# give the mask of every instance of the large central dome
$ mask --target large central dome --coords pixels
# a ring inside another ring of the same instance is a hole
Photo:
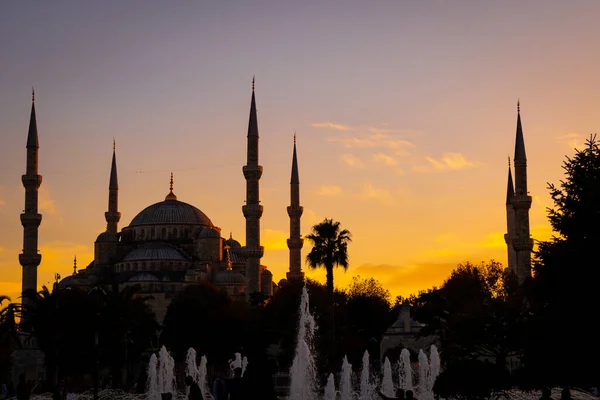
[[[211,221],[202,211],[190,204],[176,200],[166,200],[149,206],[135,216],[128,227],[132,227],[146,225],[196,225],[213,226]]]

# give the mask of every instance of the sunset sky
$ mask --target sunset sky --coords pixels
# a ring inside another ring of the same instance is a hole
[[[18,262],[23,232],[19,217],[24,205],[25,148],[32,89],[34,85],[40,148],[40,208],[43,218],[39,233],[42,262],[37,283],[50,284],[56,271],[64,277],[72,272],[74,254],[82,267],[93,261],[93,240],[105,229],[112,142],[116,139],[122,229],[146,206],[163,200],[168,191],[170,171],[175,174],[175,195],[205,212],[222,231],[244,243],[245,224],[241,209],[246,195],[243,173],[252,76],[256,74],[256,93],[260,133],[261,199],[265,209],[261,226],[265,255],[262,262],[273,271],[275,282],[284,277],[288,264],[289,219],[287,215],[293,133],[297,131],[303,234],[326,217],[340,221],[353,235],[348,272],[337,271],[335,284],[344,288],[354,275],[375,276],[395,295],[406,295],[441,283],[458,262],[495,259],[505,264],[505,203],[508,156],[514,152],[517,101],[519,97],[529,166],[529,189],[534,199],[530,215],[533,238],[544,240],[551,235],[544,209],[552,204],[545,184],[561,180],[563,159],[600,127],[600,1],[485,1],[319,1],[113,1],[91,2],[61,1],[0,2],[0,10],[0,242],[0,293],[18,299],[22,269]],[[324,281],[324,271],[308,272],[308,276]]]

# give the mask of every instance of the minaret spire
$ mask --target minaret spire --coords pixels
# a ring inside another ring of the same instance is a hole
[[[530,235],[529,211],[532,202],[532,198],[529,194],[527,186],[527,162],[521,118],[520,113],[520,100],[517,103],[517,123],[515,143],[514,164],[514,196],[512,197],[511,204],[514,214],[514,240],[512,241],[515,254],[514,270],[521,282],[531,276],[531,255],[533,248],[533,240]],[[509,257],[510,255],[510,245],[509,247]]]
[[[514,191],[511,167],[510,156],[508,158],[508,177],[506,201],[507,232],[504,236],[505,242],[507,246],[508,257],[507,258],[509,270],[516,271],[516,253],[514,248],[515,236],[515,211],[512,203],[514,199]]]
[[[259,160],[259,139],[257,117],[255,94],[255,80],[253,77],[252,86],[252,93],[247,138],[247,162],[243,169],[243,173],[247,183],[246,192],[246,203],[242,208],[243,214],[246,220],[246,245],[243,249],[243,253],[246,258],[246,278],[247,282],[246,291],[246,298],[249,299],[250,294],[261,291],[260,268],[260,260],[264,253],[264,249],[260,244],[260,221],[263,211],[263,207],[260,203],[259,188],[259,181],[262,175],[263,167],[258,164]]]
[[[510,155],[508,158],[508,179],[507,188],[506,205],[511,204],[512,200],[514,196],[514,189],[511,168]]]
[[[113,137],[113,152],[109,184],[108,210],[105,214],[105,218],[107,223],[107,231],[117,235],[118,229],[118,223],[120,220],[121,214],[118,210],[118,181],[116,157],[116,143]]]
[[[303,212],[303,208],[300,204],[299,173],[298,168],[296,144],[296,134],[294,131],[294,138],[290,187],[290,206],[287,207],[287,211],[290,218],[290,238],[286,241],[290,251],[289,268],[287,275],[287,280],[304,279],[304,274],[302,271],[301,254],[301,250],[303,246],[303,239],[300,234],[301,230],[300,220]]]
[[[27,155],[26,160],[26,173],[22,177],[22,182],[25,189],[25,206],[24,211],[20,216],[21,222],[24,229],[23,251],[19,256],[19,261],[22,268],[22,292],[29,290],[37,290],[37,268],[41,262],[41,256],[38,249],[38,229],[41,223],[42,215],[38,213],[38,190],[42,182],[42,176],[38,174],[38,152],[39,146],[35,108],[35,95],[32,88],[32,103],[26,148]],[[25,304],[29,301],[23,297],[23,303]]]

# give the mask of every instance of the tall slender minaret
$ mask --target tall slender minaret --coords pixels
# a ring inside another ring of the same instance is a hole
[[[515,211],[513,207],[512,201],[514,197],[514,190],[512,174],[510,162],[510,158],[509,156],[508,165],[508,178],[506,202],[507,230],[507,232],[504,236],[508,252],[508,268],[516,273],[516,254],[513,245],[515,238]]]
[[[527,182],[527,162],[520,113],[520,105],[518,101],[517,106],[518,115],[517,121],[515,149],[514,158],[515,180],[515,194],[512,200],[515,216],[515,237],[513,245],[516,256],[516,273],[520,282],[531,276],[531,255],[533,248],[533,240],[530,236],[529,212],[532,202],[532,197],[528,195]]]
[[[105,218],[107,222],[107,231],[117,236],[118,228],[118,223],[120,220],[121,214],[118,210],[118,179],[117,175],[116,152],[116,145],[113,139],[113,152],[109,186],[108,210],[105,214]]]
[[[246,220],[246,244],[243,249],[243,253],[246,258],[246,297],[248,300],[250,294],[261,291],[260,282],[260,260],[264,253],[264,249],[260,244],[260,221],[263,211],[263,207],[260,203],[259,196],[259,182],[264,168],[258,164],[259,156],[259,138],[255,96],[255,81],[253,77],[252,86],[252,93],[247,138],[247,163],[243,168],[243,173],[247,183],[246,199],[246,203],[242,208],[243,214]]]
[[[303,238],[301,238],[301,226],[300,222],[303,212],[303,208],[300,204],[299,176],[298,169],[296,146],[296,135],[294,132],[294,140],[292,164],[291,175],[291,179],[290,206],[287,207],[287,211],[290,218],[290,237],[287,241],[289,251],[289,271],[287,274],[287,280],[300,280],[304,278],[304,274],[301,267],[301,250],[303,246]]]
[[[35,109],[35,98],[33,90],[32,92],[32,104],[26,150],[27,148],[26,174],[22,176],[22,182],[25,189],[25,207],[24,211],[20,216],[21,222],[24,228],[23,251],[19,256],[19,261],[23,269],[22,274],[22,292],[30,289],[37,290],[37,268],[40,264],[41,260],[41,255],[38,251],[38,229],[41,223],[42,215],[38,213],[38,190],[42,182],[42,176],[38,174],[38,151],[39,147],[36,118]],[[27,300],[23,298],[23,303],[27,304]]]

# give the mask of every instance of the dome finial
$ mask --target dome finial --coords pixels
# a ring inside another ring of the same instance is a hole
[[[254,93],[255,89],[255,75],[253,75],[252,86],[252,90]]]
[[[34,87],[32,87],[32,103],[36,102],[35,101],[35,94]]]
[[[169,194],[165,197],[165,200],[177,200],[177,198],[175,194],[173,192],[173,174],[171,171],[170,186],[170,190]]]
[[[230,230],[230,236],[229,238],[231,241],[232,237],[232,233]]]
[[[510,156],[508,156],[508,167],[510,168],[511,167],[511,163]]]
[[[77,259],[75,254],[74,258],[73,273],[73,275],[76,275],[77,273]]]
[[[518,99],[517,104],[517,111],[519,115],[520,113],[520,99]]]
[[[116,150],[116,141],[114,137],[113,138],[113,152],[117,151]]]
[[[226,257],[227,265],[226,270],[232,270],[232,263],[230,255],[230,246],[228,245],[224,246],[224,247],[226,251],[227,259]]]
[[[296,131],[294,131],[293,142],[294,140],[294,146],[296,143]]]

